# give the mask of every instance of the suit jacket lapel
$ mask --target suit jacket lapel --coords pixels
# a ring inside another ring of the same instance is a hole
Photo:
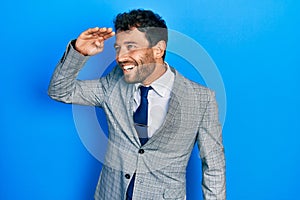
[[[127,105],[126,106],[127,113],[129,124],[124,124],[124,126],[130,126],[130,132],[127,132],[130,134],[131,132],[134,140],[134,141],[137,146],[140,146],[140,142],[138,134],[136,131],[133,119],[133,115],[134,111],[133,112],[134,98],[134,84],[127,84],[129,88],[129,91],[126,98]]]
[[[166,117],[163,124],[162,125],[157,131],[149,140],[145,145],[146,146],[151,145],[157,138],[162,137],[165,133],[166,135],[168,129],[173,128],[175,123],[181,123],[174,120],[176,120],[175,116],[179,116],[181,114],[180,111],[180,104],[181,100],[184,95],[184,85],[183,83],[184,81],[182,77],[175,69],[171,68],[171,69],[175,74],[175,78],[174,83],[171,94],[167,112]]]
[[[129,84],[125,82],[123,78],[121,78],[115,85],[110,95],[109,96],[109,108],[111,109],[111,113],[113,113],[115,119],[113,120],[115,121],[119,124],[121,129],[125,132],[126,137],[129,137],[130,140],[135,143],[135,145],[139,146],[139,141],[138,136],[134,127],[133,116],[133,107],[132,109],[133,102],[133,98],[134,84]]]
[[[133,100],[134,84],[128,84],[121,78],[112,91],[109,98],[109,102],[112,114],[114,112],[115,119],[125,133],[126,137],[128,137],[136,146],[140,146],[140,143],[138,135],[134,126],[133,115]],[[172,67],[171,69],[175,74],[175,79],[170,98],[170,100],[166,117],[162,125],[158,130],[148,141],[145,146],[151,145],[156,139],[161,137],[165,134],[171,134],[174,127],[180,123],[176,118],[181,115],[180,110],[180,103],[185,92],[184,81],[183,77],[174,69]],[[170,132],[166,131],[170,129]]]

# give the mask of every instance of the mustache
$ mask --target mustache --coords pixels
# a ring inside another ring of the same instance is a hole
[[[121,61],[117,61],[118,65],[121,67],[125,66],[126,65],[134,65],[138,66],[140,64],[135,59],[131,57],[129,57],[125,58],[125,59]]]
[[[118,65],[121,67],[128,65],[134,65],[138,66],[139,65],[137,61],[134,59],[127,59],[123,61],[117,61]]]

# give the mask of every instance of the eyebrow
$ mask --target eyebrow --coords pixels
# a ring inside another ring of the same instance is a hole
[[[124,42],[124,44],[138,44],[136,42],[130,41],[126,41],[128,42]],[[116,42],[114,45],[114,47],[119,46]]]

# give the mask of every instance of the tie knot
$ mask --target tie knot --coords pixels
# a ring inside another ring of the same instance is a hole
[[[151,89],[151,86],[147,87],[144,86],[140,86],[141,96],[142,97],[143,97],[147,98],[149,90]]]

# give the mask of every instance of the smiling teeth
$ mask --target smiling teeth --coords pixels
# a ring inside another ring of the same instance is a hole
[[[130,70],[134,68],[134,65],[127,65],[129,66],[124,66],[125,71],[126,70]]]

